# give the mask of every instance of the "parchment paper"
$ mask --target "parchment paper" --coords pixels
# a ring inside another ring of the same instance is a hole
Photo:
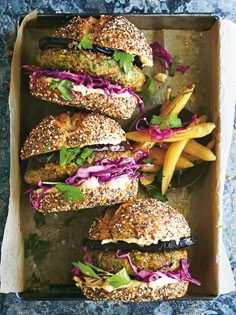
[[[154,40],[159,42],[174,55],[181,55],[181,63],[189,64],[191,70],[183,74],[177,73],[174,78],[168,77],[167,83],[156,83],[156,94],[153,103],[148,106],[153,107],[163,102],[166,87],[170,85],[175,96],[183,87],[191,83],[196,83],[196,93],[192,96],[188,105],[189,109],[200,114],[207,114],[210,121],[216,122],[217,126],[216,134],[217,140],[216,149],[217,161],[209,166],[205,175],[194,187],[194,191],[190,193],[184,188],[174,189],[168,193],[169,203],[185,215],[192,229],[192,234],[198,237],[198,244],[189,250],[193,276],[203,282],[199,288],[190,284],[189,295],[198,295],[203,296],[211,294],[216,295],[234,290],[233,278],[228,259],[225,253],[222,242],[222,231],[215,226],[221,225],[223,210],[222,203],[224,182],[233,124],[236,87],[235,64],[236,45],[234,40],[236,32],[236,26],[228,21],[217,21],[210,31],[174,30],[144,31],[150,42]],[[24,193],[28,186],[23,182],[24,164],[19,165],[19,148],[31,129],[49,113],[56,114],[66,109],[55,104],[46,103],[30,96],[26,76],[21,76],[21,64],[36,64],[37,42],[40,37],[51,34],[54,29],[40,28],[36,25],[37,15],[35,11],[26,16],[19,30],[13,56],[11,76],[11,87],[9,101],[10,113],[11,147],[11,163],[9,211],[5,229],[2,247],[1,270],[1,292],[19,292],[32,288],[32,274],[38,281],[41,289],[46,288],[50,284],[72,284],[70,269],[72,261],[82,258],[81,241],[86,235],[89,225],[102,209],[84,210],[73,213],[50,214],[45,217],[46,223],[40,229],[36,227],[34,217],[35,211],[29,208],[27,198]],[[30,233],[37,233],[40,239],[49,241],[49,252],[43,263],[37,265],[32,257],[24,258],[24,240],[29,237]],[[137,111],[132,119],[121,123],[126,130],[137,114]],[[163,69],[157,66],[152,69],[153,74]]]

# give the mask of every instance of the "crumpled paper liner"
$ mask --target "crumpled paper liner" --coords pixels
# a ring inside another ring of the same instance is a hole
[[[199,96],[198,103],[199,108],[210,115],[210,119],[216,122],[217,126],[216,135],[217,139],[216,152],[218,160],[209,167],[207,178],[203,181],[202,186],[195,195],[188,200],[185,190],[176,192],[182,198],[181,205],[177,205],[177,209],[183,212],[190,224],[195,235],[200,234],[199,243],[193,251],[193,274],[199,276],[204,284],[195,290],[198,295],[203,296],[211,294],[215,295],[229,292],[234,290],[233,277],[229,262],[222,241],[222,230],[215,228],[216,223],[221,225],[223,212],[223,194],[224,182],[232,132],[236,91],[235,63],[236,47],[235,39],[236,27],[234,23],[222,20],[216,22],[210,31],[204,31],[206,44],[211,46],[205,45],[201,52],[205,50],[208,55],[210,67],[201,70],[207,73],[211,68],[211,82],[201,82],[204,78],[204,73],[199,73],[197,68],[200,63],[205,62],[205,56],[199,56],[196,50],[196,63],[191,67],[195,72],[195,77],[191,78],[200,87],[203,94]],[[2,246],[1,269],[1,292],[5,293],[12,292],[21,292],[25,289],[26,265],[24,259],[24,246],[25,228],[28,218],[24,216],[26,207],[20,197],[23,193],[21,187],[21,177],[19,163],[20,134],[24,137],[25,130],[20,129],[20,115],[27,114],[27,108],[22,111],[21,105],[21,73],[22,57],[22,44],[25,31],[28,27],[36,24],[38,14],[34,11],[25,17],[19,29],[13,56],[11,72],[11,81],[9,101],[10,115],[10,148],[11,156],[10,189],[9,209]],[[169,51],[173,52],[175,48],[175,43],[171,38],[178,38],[182,32],[167,30],[165,31],[146,32],[149,39],[161,39],[161,43],[165,45]],[[177,81],[176,86],[176,92],[186,85],[190,83],[188,74],[176,79],[172,79],[171,84]],[[50,104],[46,109],[37,101],[35,109],[36,113],[43,116],[51,109]],[[29,117],[25,118],[26,124],[23,129],[29,129],[36,124],[29,110]],[[209,212],[201,214],[195,204],[204,199],[204,210]],[[209,230],[204,234],[203,230],[206,219],[211,218]],[[175,192],[169,196],[170,203],[177,204]],[[176,47],[182,57],[187,47]],[[191,31],[184,34],[186,42],[191,40]],[[209,251],[201,246],[206,240],[211,247]],[[209,109],[203,106],[208,102],[213,106]],[[206,254],[206,262],[201,260]],[[160,92],[157,97],[164,96]],[[37,112],[38,107],[43,110]],[[27,225],[27,232],[31,227]],[[194,288],[190,293],[195,293]],[[202,61],[197,60],[202,57]],[[34,62],[29,59],[29,63]]]

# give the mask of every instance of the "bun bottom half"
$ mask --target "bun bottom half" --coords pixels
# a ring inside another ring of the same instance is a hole
[[[97,187],[91,188],[87,186],[83,187],[83,184],[79,187],[82,194],[83,194],[84,200],[74,201],[68,203],[64,201],[61,194],[56,188],[52,188],[48,190],[40,201],[39,208],[38,206],[37,210],[44,213],[77,210],[102,206],[106,206],[124,202],[135,199],[137,195],[138,189],[138,179],[129,179],[122,185],[123,187],[120,186],[119,179],[116,179],[111,182],[113,182],[114,188],[110,187],[110,183],[105,183],[101,184]],[[40,189],[34,191],[32,198],[34,200],[36,200],[42,190]],[[118,186],[115,189],[116,181]]]
[[[95,288],[84,286],[80,286],[83,293],[87,298],[95,300],[118,301],[126,302],[130,301],[137,302],[143,302],[159,300],[163,300],[179,298],[185,295],[187,291],[188,287],[188,281],[180,281],[182,282],[173,283],[165,285],[160,288],[153,289],[144,283],[141,287],[135,287],[135,286],[124,288],[117,289],[111,292],[109,292],[101,288]]]

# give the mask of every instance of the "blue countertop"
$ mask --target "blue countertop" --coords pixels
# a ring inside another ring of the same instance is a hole
[[[0,239],[2,239],[7,213],[9,193],[9,119],[8,101],[11,56],[16,36],[16,25],[18,17],[37,8],[38,12],[47,14],[62,13],[124,13],[184,13],[188,14],[195,13],[211,13],[230,20],[236,23],[236,10],[235,1],[221,0],[223,1],[169,0],[135,0],[131,1],[119,0],[108,0],[104,1],[98,0],[72,0],[3,0],[0,4],[0,111],[0,135],[1,139],[0,148]],[[195,300],[163,301],[147,303],[132,303],[80,301],[35,301],[25,302],[18,299],[14,294],[0,295],[0,314],[44,314],[136,314],[207,314],[225,314],[230,315],[236,314],[236,292],[220,296],[212,300]],[[231,149],[228,163],[224,194],[223,238],[235,278],[236,258],[236,200],[235,196],[236,186],[236,135],[235,131],[236,125],[236,119],[234,119],[234,128]]]

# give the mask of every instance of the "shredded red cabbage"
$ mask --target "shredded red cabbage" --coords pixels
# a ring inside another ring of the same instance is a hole
[[[51,188],[51,186],[47,185],[43,185],[42,181],[40,180],[37,185],[38,185],[38,187],[42,189],[38,196],[36,200],[33,199],[32,196],[33,198],[34,189],[32,188],[28,189],[25,193],[29,193],[30,206],[35,209],[37,209],[39,207],[41,199],[43,198],[47,190]]]
[[[160,127],[159,125],[149,124],[148,120],[144,117],[139,119],[138,120],[136,124],[136,130],[142,133],[148,133],[151,139],[161,141],[167,138],[169,138],[174,134],[179,132],[180,131],[186,129],[184,128],[179,128],[173,129],[169,127],[165,128],[164,130],[160,129]],[[146,125],[148,129],[143,129],[139,127],[140,122],[144,122]]]
[[[146,151],[139,149],[135,150],[132,151],[135,156],[136,161],[138,161],[144,158],[149,157],[150,151],[149,149]]]
[[[174,279],[178,281],[187,281],[198,285],[202,284],[197,280],[192,278],[189,272],[189,267],[190,267],[187,261],[188,260],[184,258],[180,259],[180,267],[173,271],[167,271],[163,272],[157,271],[152,271],[144,270],[138,271],[137,267],[133,264],[129,253],[123,253],[123,255],[121,250],[117,250],[116,255],[117,257],[123,259],[123,258],[128,260],[129,264],[137,278],[145,282],[148,282],[155,281],[165,276]]]
[[[131,179],[138,178],[142,178],[142,174],[135,172],[147,164],[140,164],[132,157],[122,157],[113,161],[109,159],[104,158],[96,162],[94,166],[85,167],[81,167],[77,170],[76,174],[66,179],[65,184],[75,186],[79,186],[85,182],[89,178],[93,177],[97,178],[99,183],[105,183],[118,178],[127,178]],[[41,180],[38,182],[38,186],[43,190],[39,194],[36,200],[33,200],[34,189],[31,188],[25,192],[30,194],[29,195],[30,204],[32,208],[38,208],[41,200],[44,196],[47,190],[55,185],[53,183],[50,185],[44,185]]]
[[[88,88],[99,89],[103,89],[104,93],[108,96],[113,96],[111,95],[117,94],[128,93],[136,98],[140,107],[140,112],[143,113],[144,111],[144,103],[140,96],[135,93],[132,89],[120,86],[120,85],[112,83],[108,80],[98,77],[91,76],[85,72],[72,73],[72,72],[56,70],[41,69],[33,66],[26,65],[22,67],[27,71],[27,73],[31,74],[32,82],[32,88],[36,88],[35,80],[44,76],[51,77],[64,80],[69,80],[73,82],[77,85],[83,85]],[[74,96],[76,92],[71,87],[70,90]]]
[[[184,258],[180,259],[180,267],[172,271],[170,271],[167,265],[167,270],[162,272],[157,270],[157,271],[144,270],[138,271],[137,267],[133,264],[129,253],[124,253],[120,250],[119,249],[116,253],[116,257],[122,259],[127,259],[130,266],[136,278],[140,281],[148,282],[152,282],[156,281],[161,278],[166,277],[177,280],[178,281],[187,281],[192,283],[196,285],[201,285],[201,283],[197,280],[191,277],[190,272],[189,273],[190,266],[186,259]],[[78,267],[74,267],[71,271],[73,274],[81,278],[82,280],[86,276],[82,273]],[[90,264],[93,264],[89,256],[88,258],[87,252],[85,258],[83,262],[86,264],[86,262]],[[102,276],[101,273],[100,276]]]
[[[121,157],[121,158],[114,160],[115,161],[105,158],[104,158],[96,162],[94,166],[86,167],[82,167],[77,170],[76,174],[68,178],[65,182],[67,185],[71,185],[78,186],[80,185],[88,179],[92,177],[96,177],[100,183],[104,183],[112,180],[117,178],[128,177],[131,179],[140,177],[140,174],[135,172],[143,166],[137,163],[133,157],[125,158]]]
[[[161,65],[164,69],[169,71],[173,62],[173,58],[159,43],[155,42],[154,42],[150,44],[150,46],[152,49],[153,53],[153,57],[154,61],[157,60],[159,61]],[[185,66],[178,64],[175,71],[184,73],[185,72],[189,69],[189,66]]]

